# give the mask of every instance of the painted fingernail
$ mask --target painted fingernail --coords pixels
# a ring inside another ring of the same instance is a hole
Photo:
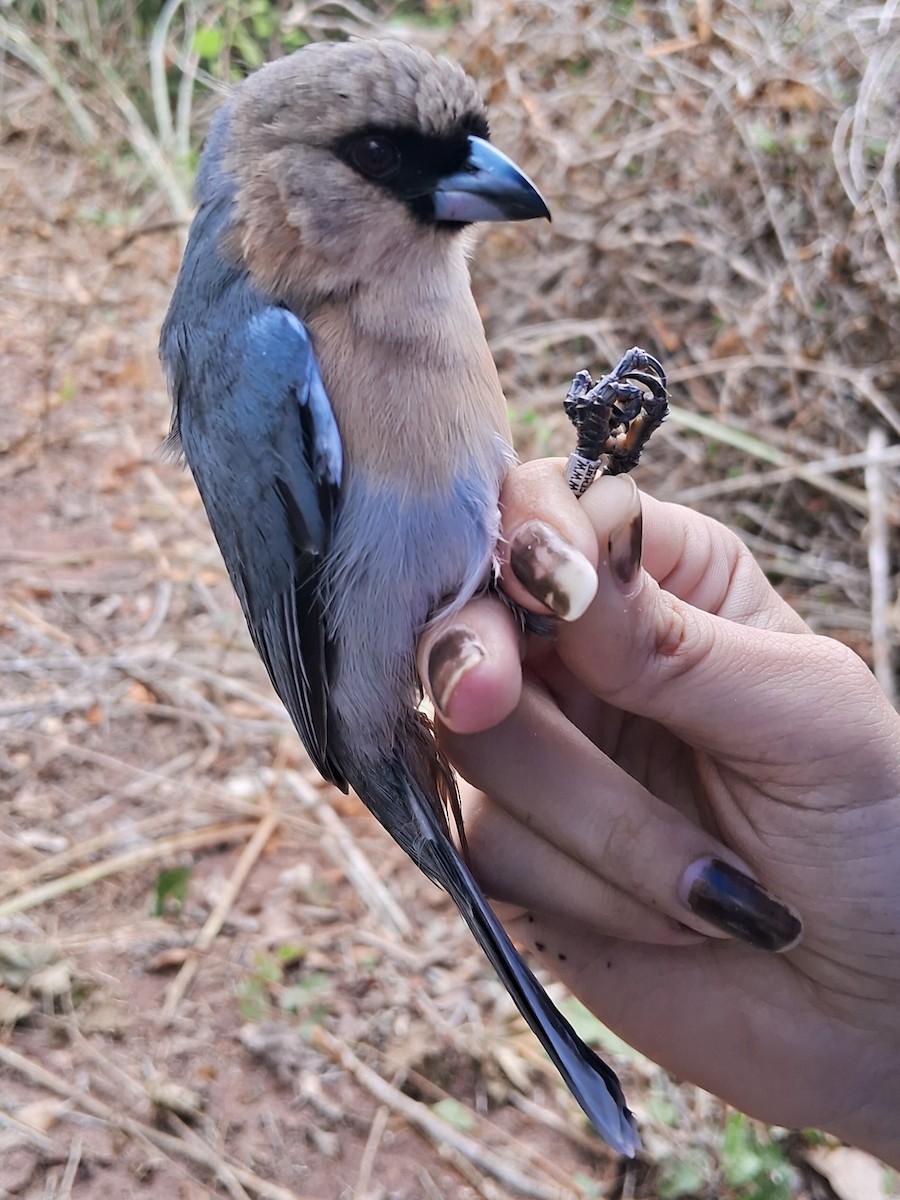
[[[795,947],[802,937],[802,923],[794,911],[767,891],[754,879],[724,861],[712,858],[702,858],[690,866],[682,879],[682,900],[693,913],[740,940],[758,948],[773,952],[780,952]]]
[[[460,627],[448,630],[437,638],[429,653],[427,667],[430,689],[435,706],[440,714],[446,717],[452,696],[463,677],[485,658],[485,650],[479,638],[468,628]]]
[[[633,480],[627,479],[632,488],[632,497],[628,512],[621,522],[614,527],[609,536],[608,542],[609,562],[611,572],[620,589],[626,592],[631,591],[640,569],[642,549],[642,511],[639,491]]]
[[[575,621],[584,614],[596,594],[598,583],[597,574],[588,559],[568,543],[554,530],[542,522],[534,521],[520,528],[512,538],[510,550],[510,566],[515,576],[533,597],[545,605],[558,617],[566,621]]]

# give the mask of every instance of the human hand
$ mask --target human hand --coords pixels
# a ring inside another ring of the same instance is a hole
[[[774,592],[740,540],[719,524],[681,507],[643,498],[643,560],[640,496],[630,478],[601,479],[577,502],[564,484],[561,462],[542,461],[513,470],[502,495],[506,557],[501,582],[511,598],[534,613],[585,614],[559,625],[554,639],[527,638],[523,660],[513,615],[497,600],[479,598],[421,640],[420,669],[436,706],[443,749],[479,793],[466,797],[466,828],[472,865],[516,939],[539,956],[610,1027],[657,1062],[763,1120],[790,1126],[816,1125],[900,1165],[900,724],[866,667],[847,647],[814,634]]]

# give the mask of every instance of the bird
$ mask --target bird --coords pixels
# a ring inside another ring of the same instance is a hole
[[[310,44],[249,74],[214,115],[204,142],[195,185],[196,210],[159,343],[173,408],[170,445],[187,460],[256,648],[316,768],[332,785],[353,790],[429,879],[446,889],[518,1007],[595,1128],[616,1151],[633,1157],[639,1141],[616,1074],[575,1033],[521,957],[488,903],[450,829],[461,822],[457,784],[422,711],[415,663],[417,641],[428,623],[450,615],[493,583],[501,482],[515,459],[504,396],[471,288],[469,265],[474,223],[550,217],[545,201],[529,178],[491,142],[486,109],[475,83],[460,66],[402,41],[378,38]]]

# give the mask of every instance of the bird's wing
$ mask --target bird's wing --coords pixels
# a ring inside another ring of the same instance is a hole
[[[329,749],[329,677],[334,660],[321,584],[321,564],[329,548],[340,499],[342,475],[342,448],[338,427],[304,326],[294,314],[280,307],[264,306],[229,324],[227,330],[192,327],[181,334],[193,343],[179,359],[192,364],[190,381],[180,380],[172,370],[179,436],[229,573],[242,604],[255,645],[316,767],[328,780],[346,789],[342,772]]]

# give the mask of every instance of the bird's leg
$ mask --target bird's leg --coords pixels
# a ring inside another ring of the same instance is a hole
[[[656,359],[637,346],[627,351],[612,372],[594,384],[588,371],[582,369],[575,377],[564,402],[565,412],[577,430],[577,445],[566,466],[566,479],[576,496],[582,496],[598,473],[617,474],[630,471],[637,465],[644,446],[668,414],[668,397],[665,370]]]

